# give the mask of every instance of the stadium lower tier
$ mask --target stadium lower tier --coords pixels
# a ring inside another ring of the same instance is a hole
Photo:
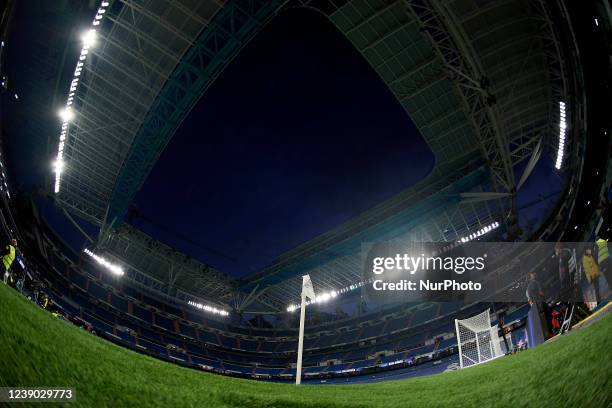
[[[136,351],[179,364],[228,375],[271,380],[288,380],[294,378],[297,343],[295,330],[288,329],[266,330],[239,328],[200,315],[195,311],[159,301],[124,283],[117,287],[104,282],[105,276],[81,258],[79,265],[60,251],[51,251],[51,255],[39,268],[49,288],[49,293],[54,303],[69,319],[92,329],[100,336]],[[453,319],[471,316],[490,306],[477,304],[466,307],[459,303],[430,303],[396,309],[392,315],[375,314],[330,325],[308,327],[309,334],[305,342],[304,377],[308,379],[325,379],[420,367],[457,353]],[[522,328],[528,309],[527,305],[503,305],[507,312],[505,322],[513,327]],[[516,344],[524,335],[518,330],[511,334],[511,343]]]

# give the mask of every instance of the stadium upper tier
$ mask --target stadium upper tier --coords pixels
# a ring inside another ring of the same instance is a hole
[[[297,275],[310,272],[317,291],[337,290],[355,283],[361,274],[356,259],[361,241],[387,239],[452,242],[465,238],[497,222],[503,231],[515,221],[516,195],[546,146],[560,165],[580,166],[578,127],[560,139],[560,123],[577,123],[583,108],[581,97],[576,91],[581,76],[567,14],[561,1],[527,0],[494,1],[382,0],[311,0],[294,1],[241,0],[219,1],[105,0],[95,18],[96,44],[81,53],[77,84],[71,85],[70,109],[74,114],[61,137],[56,176],[57,200],[67,212],[100,226],[102,233],[92,246],[129,268],[136,269],[171,288],[217,302],[234,302],[239,312],[255,304],[279,312],[298,299]],[[278,262],[256,274],[236,282],[220,272],[177,252],[122,223],[129,205],[177,128],[213,81],[260,30],[287,7],[306,7],[320,11],[344,34],[374,69],[411,118],[436,157],[435,169],[422,182],[345,224],[281,256]],[[576,183],[577,174],[569,182]]]

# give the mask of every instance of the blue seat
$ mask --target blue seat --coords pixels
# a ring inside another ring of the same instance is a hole
[[[127,300],[124,298],[119,296],[112,292],[111,297],[111,305],[117,309],[119,311],[123,313],[127,313]]]
[[[259,345],[259,342],[254,340],[242,339],[238,340],[239,344],[239,348],[243,350],[254,352],[256,352]]]
[[[216,335],[215,334],[205,330],[197,329],[199,330],[197,330],[200,341],[212,344],[219,344],[219,342]]]
[[[253,371],[254,367],[250,367],[238,365],[226,362],[222,362],[224,363],[222,365],[225,370],[233,371],[246,374],[251,374]]]
[[[134,302],[132,305],[133,311],[133,316],[137,317],[142,320],[148,323],[152,324],[152,314],[150,311],[143,308]]]
[[[186,343],[186,349],[190,354],[205,355],[206,355],[206,351],[204,350],[202,346],[191,343]]]
[[[238,348],[237,343],[235,338],[226,336],[219,334],[218,337],[220,342],[223,347],[230,348]]]
[[[74,271],[71,271],[69,277],[70,281],[74,284],[85,290],[86,286],[87,278],[81,274]]]
[[[428,307],[420,310],[416,312],[411,322],[411,327],[415,327],[419,325],[435,318],[437,311],[437,307],[433,306]]]
[[[359,369],[376,365],[376,360],[372,359],[368,359],[370,360],[362,360],[355,362],[350,365],[350,368]]]
[[[198,356],[191,355],[191,359],[193,364],[197,364],[210,366],[217,369],[221,367],[221,365],[219,361],[210,359],[206,359]]]
[[[398,318],[393,319],[389,321],[388,322],[386,328],[385,326],[385,331],[386,333],[390,333],[406,329],[409,327],[410,319],[410,315],[406,316],[405,316]]]
[[[179,322],[179,326],[180,332],[181,334],[189,337],[195,339],[197,338],[196,331],[194,327],[180,323]]]
[[[360,338],[363,339],[371,338],[380,336],[383,328],[385,324],[385,322],[381,322],[372,326],[368,326],[364,327],[362,332]]]
[[[111,333],[113,333],[113,326],[109,324],[102,321],[91,314],[86,312],[85,312],[83,316],[83,319],[89,323],[94,327],[96,331],[103,331]]]
[[[98,284],[92,280],[90,280],[89,283],[88,293],[94,298],[107,302],[108,296],[108,291]]]
[[[272,368],[262,367],[258,367],[256,368],[255,369],[255,374],[263,375],[278,376],[285,369],[281,368]]]
[[[175,332],[174,324],[173,320],[159,314],[155,314],[155,325],[156,325],[165,329],[171,332]]]
[[[154,342],[152,342],[142,338],[138,338],[138,344],[145,347],[149,350],[161,355],[167,357],[168,355],[166,348]]]
[[[183,311],[180,309],[176,307],[166,304],[163,305],[163,311],[164,309],[166,313],[179,317],[182,317],[183,315]]]
[[[131,335],[128,333],[121,331],[117,330],[116,335],[126,342],[133,344],[135,344],[135,338]]]
[[[74,315],[79,315],[80,311],[76,308],[70,303],[60,298],[61,299],[55,299],[54,301],[68,313],[71,315],[76,316]]]
[[[171,358],[182,361],[188,363],[189,361],[189,357],[187,354],[180,352],[169,350],[168,349],[168,354]]]
[[[259,347],[259,351],[262,352],[274,352],[278,347],[280,343],[281,342],[273,341],[262,341]]]
[[[163,343],[162,337],[160,333],[146,328],[144,327],[140,327],[140,333],[139,338],[144,338],[154,342]]]

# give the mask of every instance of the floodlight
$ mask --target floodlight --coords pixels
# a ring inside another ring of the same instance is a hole
[[[229,312],[225,310],[219,309],[215,307],[196,302],[189,300],[188,304],[198,309],[203,310],[210,313],[216,314],[222,316],[229,316]]]
[[[94,253],[90,250],[86,248],[83,252],[88,255],[101,265],[105,267],[112,273],[119,276],[124,275],[124,269],[118,265],[113,264],[104,258]]]
[[[58,158],[53,162],[53,166],[55,173],[59,174],[58,175],[62,173],[63,170],[65,165],[64,161]]]
[[[557,170],[561,170],[563,160],[565,144],[566,132],[568,127],[566,113],[566,106],[564,102],[560,100],[559,105],[560,112],[559,129],[559,142],[555,167]]]
[[[65,124],[73,119],[74,119],[74,113],[71,108],[67,107],[59,112],[59,115],[62,119]]]
[[[84,48],[88,48],[94,46],[96,42],[97,37],[97,33],[95,29],[90,29],[83,34],[81,38],[83,45]]]

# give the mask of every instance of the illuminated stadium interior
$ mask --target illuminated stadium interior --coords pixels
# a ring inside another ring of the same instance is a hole
[[[127,0],[50,2],[5,2],[12,18],[1,63],[11,85],[3,88],[12,101],[4,102],[2,156],[5,207],[2,211],[4,234],[18,237],[22,258],[60,312],[109,341],[138,352],[184,366],[237,377],[294,382],[304,274],[310,276],[316,297],[308,301],[302,373],[306,382],[366,382],[439,373],[460,365],[455,319],[467,319],[491,307],[493,326],[501,317],[513,346],[528,341],[528,302],[480,302],[470,295],[445,302],[426,301],[383,304],[366,296],[362,246],[370,242],[437,243],[449,251],[472,242],[585,242],[602,235],[608,224],[610,102],[608,77],[593,85],[609,68],[583,47],[589,36],[609,35],[609,9],[599,2],[588,12],[572,14],[578,6],[562,0],[402,0]],[[500,280],[497,293],[524,287],[529,271],[518,280],[504,279],[504,265],[493,271]],[[612,290],[602,284],[601,293],[609,297]]]

